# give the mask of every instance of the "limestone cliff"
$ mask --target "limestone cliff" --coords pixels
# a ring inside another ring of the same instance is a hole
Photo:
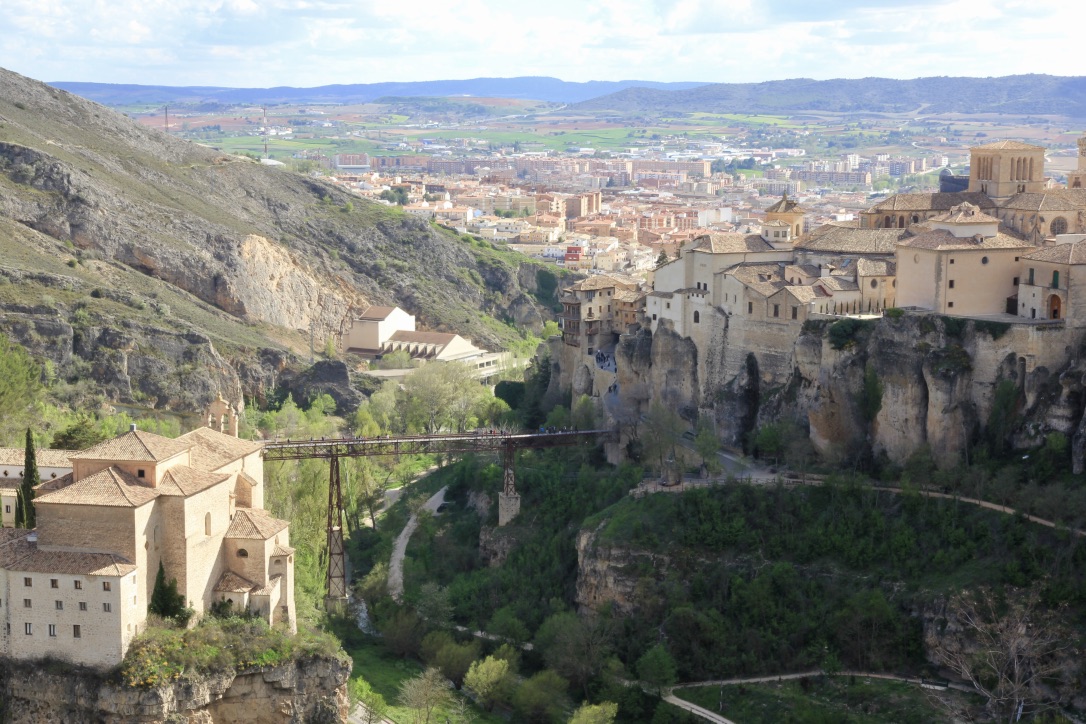
[[[125,724],[169,722],[173,724],[330,724],[347,721],[348,707],[346,684],[351,668],[350,662],[338,659],[310,658],[275,667],[201,677],[151,689],[136,689],[114,684],[89,674],[53,673],[47,665],[4,664],[0,686],[4,720],[16,724],[66,724],[70,722],[100,722],[104,724]]]
[[[714,419],[724,441],[742,446],[759,425],[791,419],[808,430],[812,442],[821,455],[840,460],[867,453],[901,463],[922,446],[928,446],[940,467],[953,466],[985,430],[997,385],[1007,381],[1017,390],[1016,410],[1022,423],[1012,439],[1020,448],[1038,444],[1047,432],[1060,431],[1072,438],[1078,470],[1086,457],[1086,363],[1079,362],[1082,339],[1078,331],[1057,326],[1014,325],[917,314],[865,321],[850,321],[830,334],[831,320],[815,322],[773,330],[772,339],[721,321],[716,331],[699,340],[678,336],[665,322],[652,334],[646,329],[622,337],[616,349],[620,403],[609,408],[634,408],[644,415],[651,400],[663,400],[692,424],[700,415]],[[585,358],[568,346],[552,356],[560,365],[551,383],[577,394],[594,392],[584,381]],[[863,403],[865,375],[873,374],[878,386],[877,414],[867,419]]]

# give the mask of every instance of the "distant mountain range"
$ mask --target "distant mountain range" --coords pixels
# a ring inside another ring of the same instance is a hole
[[[744,84],[709,84],[687,89],[669,90],[633,87],[577,104],[576,108],[588,111],[614,111],[620,113],[681,112],[752,113],[791,113],[803,111],[915,113],[1002,113],[1018,115],[1062,115],[1086,119],[1086,76],[1017,75],[993,78],[935,77],[906,80],[875,78],[826,80],[796,79]]]
[[[55,82],[50,85],[102,104],[113,105],[183,103],[192,104],[211,103],[232,104],[327,103],[356,103],[372,101],[387,96],[402,97],[441,97],[458,96],[519,98],[562,103],[575,103],[633,88],[669,91],[694,88],[702,84],[694,82],[661,83],[637,80],[570,82],[550,77],[515,77],[339,85],[328,85],[310,88],[279,87],[267,88],[186,87],[74,82]]]

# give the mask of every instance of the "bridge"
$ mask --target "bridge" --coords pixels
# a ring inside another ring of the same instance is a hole
[[[515,488],[515,454],[518,449],[527,448],[537,449],[581,445],[612,430],[597,429],[581,431],[571,430],[518,433],[495,430],[481,430],[470,433],[365,437],[327,438],[296,440],[272,440],[264,442],[263,455],[265,461],[283,461],[309,459],[328,459],[330,471],[327,528],[328,562],[326,602],[333,607],[342,605],[347,596],[346,565],[343,530],[344,511],[340,469],[340,458],[420,454],[499,453],[504,461],[503,489],[499,496],[499,526],[504,526],[520,513],[520,497]]]

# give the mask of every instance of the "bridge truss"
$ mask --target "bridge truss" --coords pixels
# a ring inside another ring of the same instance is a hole
[[[264,443],[263,455],[265,461],[281,461],[311,459],[329,459],[329,488],[327,526],[328,560],[326,602],[331,606],[340,606],[347,598],[346,557],[344,543],[344,510],[340,466],[340,458],[429,454],[497,453],[503,457],[503,490],[499,495],[499,526],[504,526],[519,514],[520,498],[515,488],[515,454],[518,449],[528,448],[537,449],[581,445],[610,430],[589,430],[528,433],[509,433],[497,431],[480,431],[476,433],[373,437],[369,438],[340,438],[270,441]]]

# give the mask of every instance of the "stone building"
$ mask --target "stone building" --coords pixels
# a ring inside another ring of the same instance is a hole
[[[68,452],[72,472],[41,484],[34,500],[38,525],[33,531],[6,528],[0,531],[0,654],[16,659],[58,658],[77,664],[103,668],[120,663],[132,638],[144,628],[157,571],[160,563],[190,607],[200,614],[223,600],[274,623],[295,629],[293,554],[289,539],[289,523],[272,517],[263,508],[262,446],[206,427],[174,439],[134,430],[80,452]]]
[[[0,448],[0,522],[4,528],[14,527],[16,505],[18,490],[22,483],[25,458],[25,448]],[[40,480],[47,482],[72,472],[72,465],[68,458],[69,451],[36,449],[36,461]]]

